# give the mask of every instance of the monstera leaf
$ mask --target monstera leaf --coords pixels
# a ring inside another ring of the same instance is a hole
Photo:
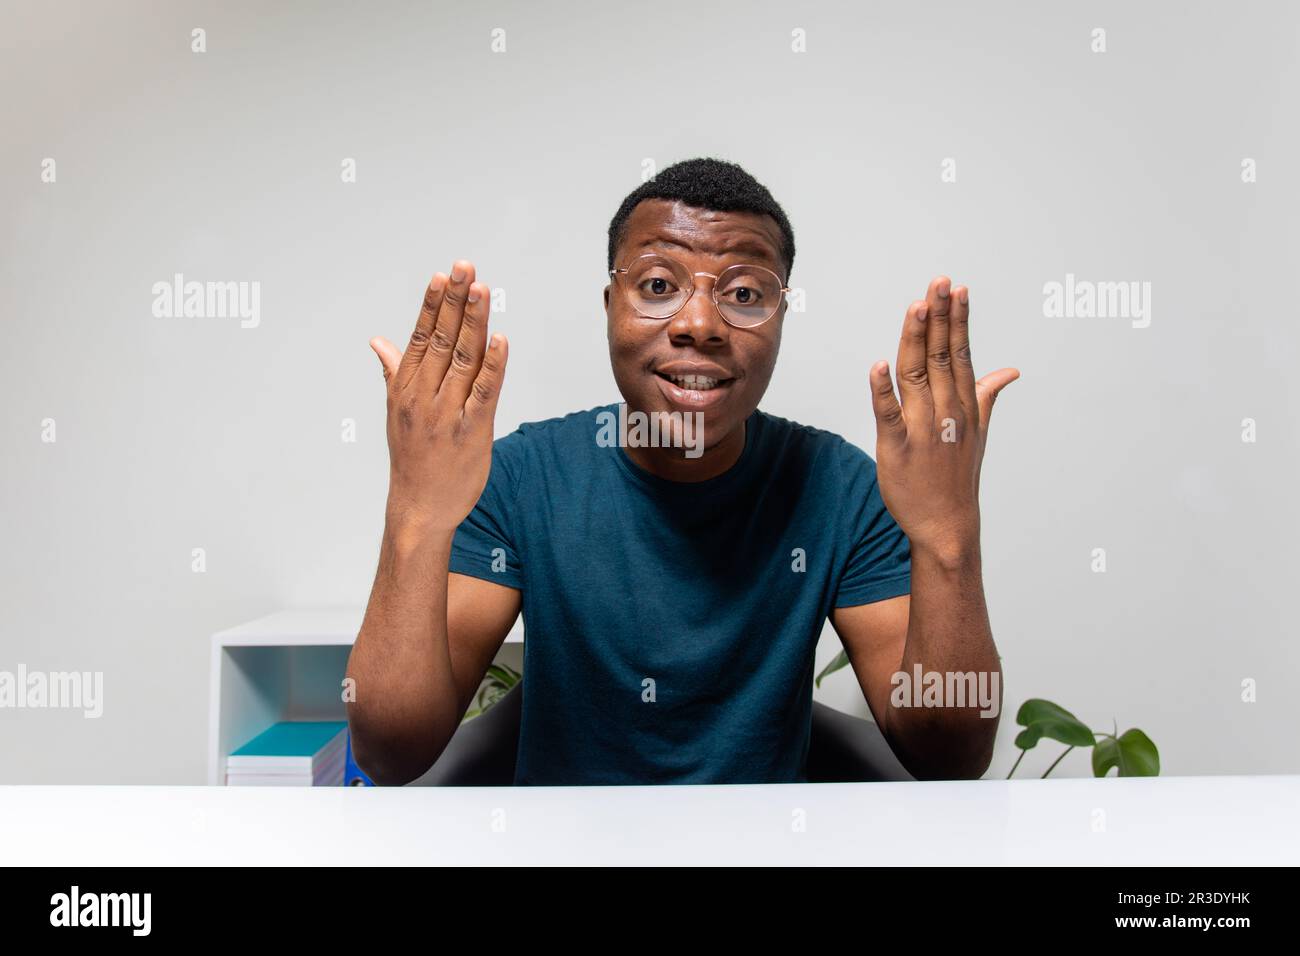
[[[1071,713],[1053,702],[1042,699],[1029,699],[1023,704],[1017,713],[1016,722],[1026,728],[1015,739],[1016,746],[1023,750],[1031,749],[1044,737],[1073,746],[1088,747],[1094,745],[1094,733]]]
[[[1095,777],[1105,777],[1112,768],[1118,768],[1118,776],[1159,776],[1159,756],[1156,746],[1144,732],[1134,727],[1121,735],[1096,733],[1063,707],[1044,699],[1029,699],[1020,707],[1015,722],[1024,728],[1014,740],[1021,752],[1007,776],[1012,777],[1026,753],[1045,738],[1066,744],[1067,748],[1047,769],[1042,777],[1046,777],[1074,747],[1093,747],[1092,766]],[[843,649],[816,677],[816,684],[819,688],[823,678],[851,664]]]
[[[1106,735],[1095,744],[1092,757],[1093,772],[1096,777],[1104,777],[1112,767],[1118,768],[1118,776],[1159,776],[1159,755],[1156,746],[1144,732],[1134,728],[1117,737]]]

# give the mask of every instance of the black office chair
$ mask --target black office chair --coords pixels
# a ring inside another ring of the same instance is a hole
[[[484,713],[460,726],[440,757],[426,773],[407,785],[414,786],[511,786],[513,782],[521,722],[523,685],[521,681]],[[812,705],[812,726],[807,768],[809,782],[907,781],[914,779],[896,758],[876,724],[844,713],[814,701]]]

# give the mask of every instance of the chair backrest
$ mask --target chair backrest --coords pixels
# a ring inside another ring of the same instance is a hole
[[[460,725],[435,763],[423,776],[411,782],[408,786],[513,786],[522,712],[522,680],[482,714]]]
[[[484,713],[460,726],[440,757],[424,775],[407,785],[415,786],[512,786],[517,754],[522,710],[523,684],[521,680]],[[844,782],[913,780],[895,756],[875,723],[846,714],[814,701],[807,773],[809,782]]]

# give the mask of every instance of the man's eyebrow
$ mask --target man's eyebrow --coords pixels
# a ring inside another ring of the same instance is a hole
[[[774,255],[772,250],[767,244],[751,239],[743,239],[728,246],[722,255],[737,254],[755,255],[771,261],[778,261],[778,256]],[[693,247],[687,243],[667,237],[658,236],[643,244],[644,247],[656,246],[680,248],[689,251],[694,251]]]

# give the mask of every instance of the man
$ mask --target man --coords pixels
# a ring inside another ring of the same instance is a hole
[[[757,411],[777,360],[795,244],[789,222],[768,191],[737,165],[703,158],[673,165],[629,195],[610,225],[607,335],[614,376],[625,402],[524,426],[493,444],[493,419],[506,367],[507,343],[499,333],[488,339],[489,290],[466,260],[433,277],[406,352],[383,339],[372,340],[387,382],[390,487],[378,574],[348,668],[358,690],[348,715],[358,762],[378,784],[401,784],[420,776],[442,752],[521,609],[526,623],[523,709],[516,784],[751,783],[805,780],[815,647],[828,616],[844,646],[874,719],[903,765],[917,778],[979,777],[989,766],[997,725],[973,700],[936,707],[892,706],[893,675],[900,672],[1001,674],[982,592],[977,485],[994,396],[1019,373],[1007,368],[975,381],[968,345],[969,291],[940,276],[906,312],[897,361],[899,397],[884,361],[869,370],[878,437],[876,462],[838,436]],[[600,439],[637,413],[665,423],[657,442]]]

